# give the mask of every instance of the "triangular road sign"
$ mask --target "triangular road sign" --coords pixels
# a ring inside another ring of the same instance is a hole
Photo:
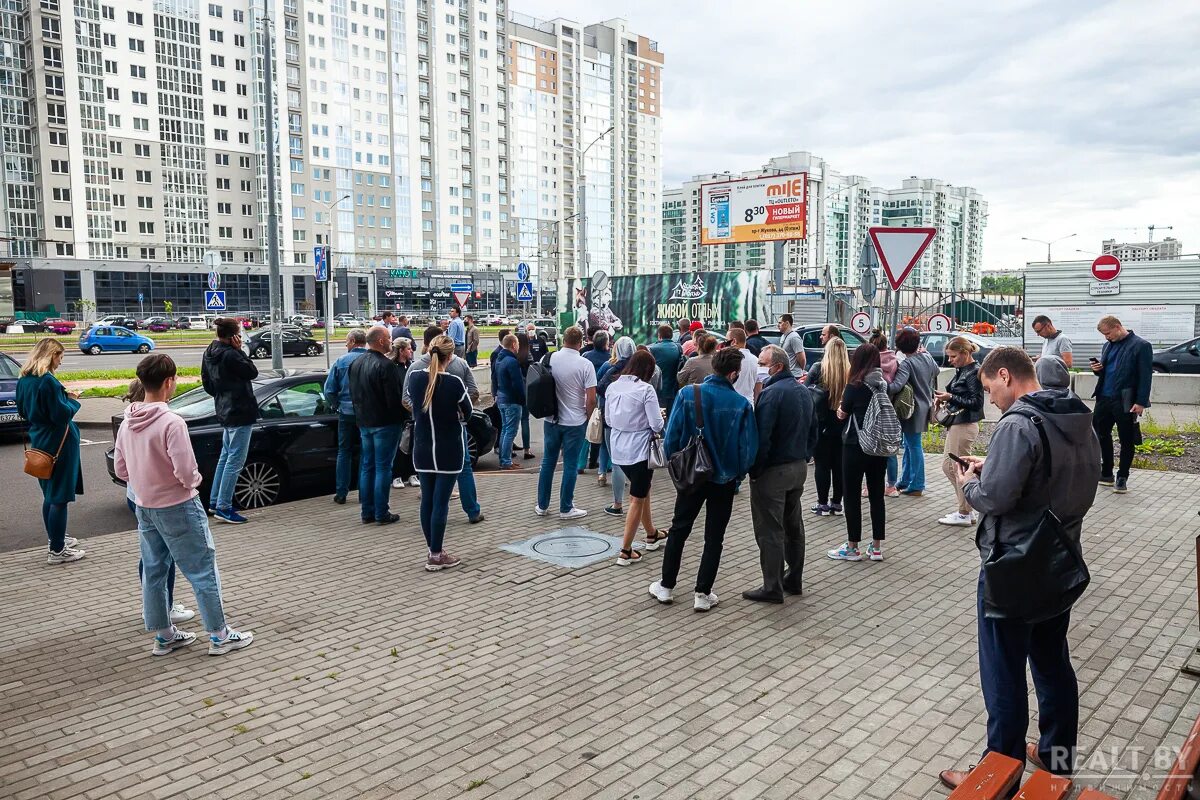
[[[898,290],[937,233],[937,228],[914,228],[870,227],[868,232],[885,273],[893,290]]]
[[[471,292],[469,291],[454,291],[453,294],[460,308],[465,307],[470,296]]]

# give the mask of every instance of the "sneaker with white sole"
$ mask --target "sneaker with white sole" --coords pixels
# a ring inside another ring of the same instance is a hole
[[[649,594],[661,604],[671,604],[673,601],[673,590],[662,586],[660,581],[656,581],[649,586]]]
[[[857,547],[853,547],[847,542],[837,549],[828,551],[827,554],[830,559],[849,561],[862,561],[861,553]]]
[[[67,563],[80,560],[85,556],[86,552],[82,550],[69,547],[64,547],[62,551],[57,552],[49,551],[47,559],[47,564],[53,565]]]
[[[867,556],[870,561],[883,561],[884,558],[882,550],[882,546],[876,547],[873,543],[867,547]]]
[[[565,520],[578,519],[587,516],[588,512],[585,510],[573,507],[569,511],[560,513],[558,518]]]
[[[547,509],[535,505],[534,511],[537,516],[546,516],[548,512]]]
[[[968,527],[973,524],[972,514],[962,514],[958,512],[953,512],[937,520],[941,524],[951,526]]]
[[[195,611],[188,609],[180,602],[176,602],[171,607],[169,613],[170,619],[173,624],[176,624],[188,621],[195,617]]]
[[[413,487],[419,488],[421,484],[419,478],[414,475],[409,478],[408,482],[408,486]]]
[[[152,652],[152,656],[164,656],[168,655],[174,651],[193,644],[197,638],[195,634],[190,633],[180,630],[176,630],[172,639],[164,639],[156,635],[155,642]]]
[[[64,547],[76,549],[78,548],[79,541],[77,538],[70,536],[64,536]]]
[[[392,488],[399,489],[403,488],[407,485],[403,478],[395,478],[392,482]]]
[[[830,511],[833,516],[843,516],[843,507],[841,503],[830,503],[829,507]]]
[[[719,601],[718,597],[713,593],[694,593],[694,611],[699,612],[706,612],[718,605]]]
[[[210,635],[209,655],[221,655],[250,646],[254,640],[254,634],[250,631],[237,631],[227,628],[225,638]]]

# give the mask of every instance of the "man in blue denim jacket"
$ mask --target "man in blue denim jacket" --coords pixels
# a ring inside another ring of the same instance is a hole
[[[741,351],[727,348],[718,352],[713,359],[714,374],[706,378],[700,386],[704,442],[714,467],[708,482],[696,491],[678,494],[664,557],[662,580],[651,585],[648,592],[661,603],[670,603],[681,563],[683,548],[701,508],[706,506],[705,541],[694,594],[694,611],[706,612],[719,602],[712,590],[720,560],[726,528],[730,517],[737,483],[744,478],[754,461],[758,445],[758,435],[752,405],[733,388],[744,362]],[[670,415],[664,439],[664,451],[668,458],[686,446],[696,432],[695,389],[685,388],[677,396]]]

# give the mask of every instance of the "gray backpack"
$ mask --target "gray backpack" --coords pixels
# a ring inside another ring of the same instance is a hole
[[[865,413],[861,427],[854,421],[860,448],[865,455],[888,457],[899,454],[902,448],[902,432],[900,422],[886,390],[872,389],[872,397]],[[847,427],[847,435],[852,435]]]

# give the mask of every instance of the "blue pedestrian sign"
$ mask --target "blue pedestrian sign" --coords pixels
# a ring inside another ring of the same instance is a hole
[[[314,274],[317,281],[328,281],[328,246],[316,246],[313,251],[314,253]]]
[[[138,294],[138,302],[143,304],[144,300],[144,293],[140,292]]]
[[[210,290],[204,292],[205,306],[205,311],[226,311],[226,306],[225,291]]]
[[[518,302],[532,302],[534,298],[533,286],[532,282],[526,281],[521,281],[517,283],[517,292],[516,297]]]
[[[519,282],[529,282],[530,271],[528,265],[524,262],[520,262],[517,267],[517,278]]]

